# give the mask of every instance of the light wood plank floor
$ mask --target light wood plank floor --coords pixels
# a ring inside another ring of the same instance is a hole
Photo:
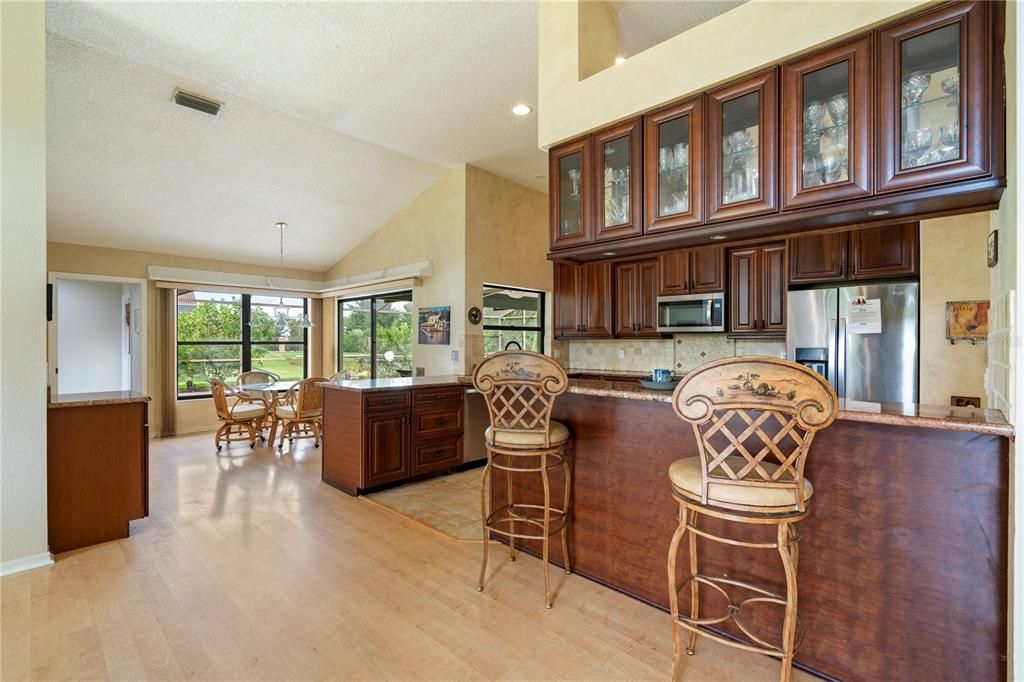
[[[319,482],[320,453],[305,441],[279,456],[270,448],[230,447],[242,457],[216,458],[209,434],[153,441],[151,449],[151,517],[133,524],[131,538],[61,555],[53,566],[1,579],[2,679],[401,679],[668,679],[672,640],[666,614],[585,579],[554,572],[558,592],[554,609],[544,610],[539,560],[526,556],[512,564],[501,550],[493,552],[489,584],[484,594],[475,591],[481,545],[451,540],[374,504],[347,496]],[[696,656],[685,659],[685,680],[777,680],[777,662],[702,640]]]

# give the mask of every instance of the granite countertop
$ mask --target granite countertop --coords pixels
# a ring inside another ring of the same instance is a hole
[[[325,382],[317,385],[325,388],[360,391],[372,391],[395,390],[422,387],[463,386],[472,387],[472,378],[468,376],[450,375],[442,376],[413,377],[395,378],[351,380],[346,380],[331,382]]]
[[[630,370],[604,370],[582,369],[570,368],[566,370],[567,375],[571,378],[582,376],[616,377],[621,378],[649,379],[652,373],[651,370],[644,371]],[[673,377],[680,378],[686,374],[685,372],[673,372]]]
[[[930,428],[942,430],[974,432],[1013,438],[1015,428],[1008,423],[1002,412],[998,410],[902,403],[875,403],[840,400],[840,410],[837,418],[842,420]],[[593,381],[584,386],[577,380],[570,380],[569,393],[594,396],[671,403],[673,391],[662,391],[646,389],[639,385],[635,388],[624,388],[611,382],[605,387],[593,387]]]
[[[51,395],[48,404],[48,409],[58,408],[119,404],[142,402],[147,402],[151,400],[150,396],[134,391],[107,391],[103,392],[75,393]]]

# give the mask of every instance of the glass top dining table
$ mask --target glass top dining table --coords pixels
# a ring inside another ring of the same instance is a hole
[[[241,384],[231,387],[239,392],[248,393],[280,393],[285,392],[292,388],[298,381],[281,381],[266,383],[261,383]]]

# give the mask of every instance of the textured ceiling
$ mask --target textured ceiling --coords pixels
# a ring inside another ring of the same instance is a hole
[[[288,266],[326,269],[455,164],[470,163],[542,190],[546,155],[536,148],[536,117],[514,118],[508,110],[518,100],[536,105],[537,16],[534,2],[259,3],[51,2],[47,4],[48,56],[48,239],[272,264],[277,261],[274,221],[287,220],[286,259]],[[176,86],[227,102],[217,119],[176,106],[169,101]]]
[[[611,3],[616,12],[618,20],[620,55],[628,58],[743,4],[749,0],[619,0]]]

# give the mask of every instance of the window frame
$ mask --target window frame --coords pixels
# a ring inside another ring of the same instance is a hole
[[[252,342],[250,322],[251,318],[252,294],[237,292],[206,292],[208,293],[223,293],[228,296],[240,295],[241,340],[181,341],[178,335],[178,320],[177,303],[179,294],[186,291],[205,292],[201,287],[194,289],[174,289],[175,308],[174,323],[175,351],[175,392],[177,401],[208,399],[213,396],[210,391],[181,394],[179,390],[179,374],[178,349],[181,345],[190,346],[240,346],[240,374],[252,370],[252,346],[270,345],[277,342]],[[302,342],[303,350],[302,379],[309,378],[309,328],[303,328],[303,337]],[[309,314],[309,298],[302,298],[304,316]],[[290,341],[289,346],[298,342]]]
[[[538,352],[543,354],[545,350],[546,322],[546,292],[542,290],[496,284],[484,283],[483,289],[500,289],[518,291],[533,294],[537,294],[539,307],[538,312],[538,326],[525,326],[491,325],[482,322],[482,331],[515,331],[538,332]],[[503,352],[503,348],[495,352]],[[482,320],[487,319],[482,316]]]
[[[415,325],[416,315],[413,306],[413,291],[409,288],[395,291],[378,292],[338,299],[336,312],[337,322],[336,326],[337,342],[335,364],[335,372],[343,371],[344,362],[344,353],[343,349],[344,339],[344,304],[356,301],[369,301],[370,323],[370,380],[377,380],[377,307],[374,302],[379,299],[404,295],[408,295],[410,303],[410,313],[411,346],[414,347],[416,338]]]

